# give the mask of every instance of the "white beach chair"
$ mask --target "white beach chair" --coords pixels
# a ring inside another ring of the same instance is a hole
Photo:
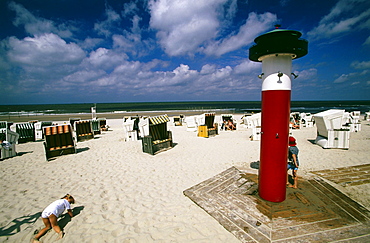
[[[4,159],[16,156],[17,155],[16,150],[16,145],[19,138],[19,134],[6,128],[0,128],[0,141],[1,139],[0,146],[0,159]],[[7,125],[6,121],[5,124]]]
[[[137,131],[134,130],[134,124],[135,120],[127,119],[129,120],[127,120],[123,122],[124,138],[125,141],[137,141]]]
[[[251,140],[254,141],[259,141],[261,136],[261,113],[256,113],[258,114],[254,114],[249,117],[249,121],[250,121],[252,127],[252,131]]]
[[[317,129],[317,136],[315,142],[317,144],[324,148],[335,148],[348,149],[349,147],[350,130],[343,127],[344,115],[345,111],[343,110],[332,109],[325,111],[321,112],[314,115],[315,120]]]
[[[188,116],[185,118],[185,122],[187,126],[187,131],[191,131],[193,132],[197,131],[197,127],[196,116]]]
[[[311,113],[300,113],[300,123],[302,127],[313,127],[313,117]]]

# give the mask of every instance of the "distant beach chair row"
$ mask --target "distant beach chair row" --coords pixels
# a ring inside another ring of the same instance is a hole
[[[101,134],[102,130],[107,131],[109,127],[106,122],[106,118],[102,118],[90,120],[82,120],[79,118],[70,118],[69,124],[55,125],[50,121],[30,121],[26,123],[18,123],[14,124],[4,121],[0,121],[0,127],[1,131],[0,135],[1,143],[6,143],[6,145],[0,147],[2,152],[1,159],[16,156],[15,145],[19,143],[32,142],[45,139],[44,145],[46,158],[48,160],[53,157],[77,152],[75,143],[90,139],[93,139],[95,134]],[[13,134],[17,134],[16,138],[10,141],[6,134]],[[3,151],[4,147],[8,150]],[[12,151],[11,153],[7,151]]]

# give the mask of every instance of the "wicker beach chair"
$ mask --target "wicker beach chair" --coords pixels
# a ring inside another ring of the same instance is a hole
[[[345,110],[331,109],[315,114],[314,119],[316,124],[317,130],[317,136],[314,142],[324,148],[334,148],[349,149],[350,129],[343,126]]]
[[[85,141],[86,140],[92,139],[94,138],[94,134],[92,128],[91,121],[89,120],[81,120],[79,121],[75,121],[74,124],[74,128],[77,142]]]
[[[7,126],[7,122],[0,122],[2,128],[0,128],[0,159],[4,159],[16,156],[17,155],[16,150],[16,145],[19,138],[19,134],[8,129]],[[2,126],[5,125],[5,127]]]
[[[207,113],[203,114],[200,120],[200,121],[204,121],[204,124],[198,126],[198,136],[200,137],[204,137],[209,138],[207,137],[218,135],[218,124],[213,122],[215,121],[215,113]]]
[[[156,153],[172,147],[173,147],[172,132],[167,130],[167,124],[170,120],[167,115],[158,116],[150,117],[146,119],[141,123],[143,127],[144,136],[142,139],[142,146],[143,152],[148,153],[153,155]]]
[[[44,146],[45,150],[46,160],[49,160],[50,158],[59,156],[67,154],[71,154],[76,153],[76,145],[73,137],[71,125],[67,124],[62,125],[48,126],[43,128],[44,132],[45,139]]]
[[[19,123],[17,124],[16,125],[16,133],[20,134],[19,135],[18,143],[24,143],[32,141],[32,142],[36,141],[34,123]]]

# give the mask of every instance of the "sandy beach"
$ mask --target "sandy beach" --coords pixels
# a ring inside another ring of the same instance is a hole
[[[233,166],[258,171],[250,167],[251,163],[259,161],[259,141],[250,141],[249,137],[252,133],[252,129],[248,129],[239,124],[241,115],[237,115],[238,126],[236,131],[220,131],[218,136],[207,138],[197,137],[197,133],[186,131],[186,126],[174,126],[172,122],[167,123],[172,132],[175,145],[172,149],[159,153],[153,156],[142,152],[141,141],[124,141],[122,119],[108,119],[109,131],[103,132],[94,139],[77,143],[77,153],[58,157],[48,162],[45,159],[43,141],[23,143],[16,146],[18,156],[0,161],[0,187],[2,191],[0,198],[0,242],[29,242],[35,232],[44,226],[38,214],[48,205],[68,193],[74,196],[76,202],[73,206],[76,215],[70,222],[68,217],[62,218],[60,223],[64,229],[65,237],[57,242],[219,242],[241,242],[214,219],[183,194],[183,191]],[[316,127],[293,130],[292,134],[297,140],[297,145],[300,150],[299,158],[301,165],[299,171],[300,178],[308,178],[314,176],[311,171],[323,170],[369,163],[370,133],[370,122],[362,121],[362,131],[351,133],[349,150],[325,149],[312,143],[316,136]],[[370,211],[370,184],[344,187],[333,183],[331,184]],[[55,231],[50,231],[40,241],[45,242],[54,242],[57,238]]]

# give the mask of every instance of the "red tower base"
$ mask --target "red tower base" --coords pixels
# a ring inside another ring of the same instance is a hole
[[[273,202],[281,202],[285,200],[286,196],[287,164],[288,143],[290,111],[290,102],[291,90],[266,90],[262,92],[261,136],[260,158],[259,179],[259,195],[262,199]]]

